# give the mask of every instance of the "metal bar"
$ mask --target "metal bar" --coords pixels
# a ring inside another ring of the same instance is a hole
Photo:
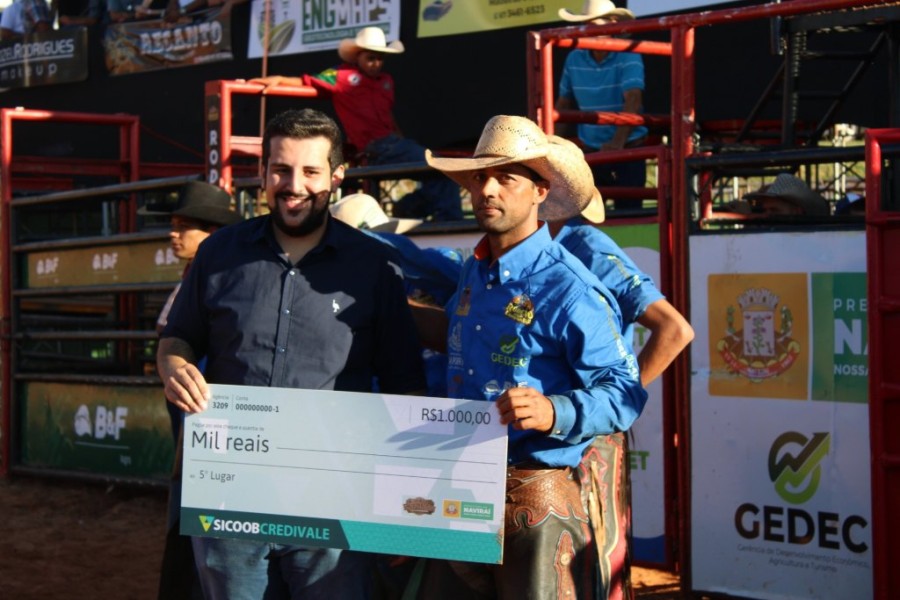
[[[19,298],[46,296],[75,295],[95,295],[107,293],[170,291],[176,284],[172,282],[155,282],[151,283],[143,283],[87,286],[73,286],[50,288],[17,289],[12,292],[12,296]]]
[[[586,36],[612,36],[625,33],[657,32],[664,29],[693,28],[721,24],[733,23],[780,16],[789,16],[809,13],[846,10],[852,16],[850,9],[877,4],[877,0],[792,0],[791,2],[773,3],[668,16],[643,18],[633,20],[612,22],[600,25],[590,23],[582,25],[548,29],[541,31],[543,38],[560,40]]]
[[[158,339],[159,335],[155,330],[130,330],[126,331],[116,330],[97,330],[95,331],[48,331],[21,333],[13,334],[13,340],[92,340],[98,339],[103,340],[127,340],[141,341]]]
[[[696,155],[684,158],[689,167],[696,169],[707,169],[719,167],[785,165],[821,162],[831,162],[860,161],[864,159],[864,152],[862,147],[835,148],[795,149],[723,155],[725,154],[715,154],[699,156]]]
[[[198,176],[180,176],[148,180],[135,181],[104,186],[87,189],[80,189],[61,192],[56,192],[39,196],[26,197],[11,200],[11,204],[15,208],[60,202],[80,200],[97,196],[132,193],[169,187],[176,187],[188,182],[197,180]]]
[[[553,112],[555,122],[572,122],[602,125],[621,125],[636,126],[645,125],[658,128],[669,127],[671,123],[670,117],[666,115],[654,115],[616,112],[565,110]]]
[[[11,180],[12,145],[12,111],[8,109],[0,109],[0,202],[0,244],[5,258],[0,279],[2,290],[0,300],[0,378],[2,378],[0,394],[2,416],[0,448],[0,476],[6,476],[10,467],[12,404],[12,353],[10,339],[12,298],[11,297],[12,282],[10,270],[11,261],[12,231],[11,208],[12,190],[9,184]]]
[[[75,248],[137,243],[149,241],[162,241],[170,239],[166,232],[139,232],[109,236],[98,236],[26,243],[18,244],[12,247],[12,251],[16,253],[22,253],[42,251],[57,249],[70,249]]]
[[[642,54],[664,56],[672,56],[672,44],[665,42],[603,37],[598,38],[584,37],[579,38],[561,39],[556,42],[556,46],[562,48],[574,48],[618,52],[628,52]]]

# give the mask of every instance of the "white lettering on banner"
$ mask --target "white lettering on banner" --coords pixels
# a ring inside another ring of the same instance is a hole
[[[121,432],[125,427],[126,421],[125,419],[128,413],[128,407],[117,407],[113,410],[108,410],[103,406],[98,406],[96,410],[95,419],[94,437],[98,439],[103,439],[110,436],[119,441]]]
[[[391,7],[392,0],[304,0],[302,8],[303,30],[308,31],[328,29],[335,27],[364,26],[377,22],[383,18]]]
[[[207,159],[207,163],[210,167],[208,175],[208,183],[215,185],[219,185],[219,173],[218,168],[220,156],[218,150],[218,131],[215,129],[210,129],[208,134],[209,150]]]
[[[140,54],[145,55],[152,55],[178,51],[190,50],[202,47],[217,45],[223,41],[223,31],[222,24],[216,20],[182,28],[168,29],[151,32],[141,32],[140,37]]]
[[[59,58],[73,58],[75,51],[75,39],[68,38],[59,40],[28,43],[18,43],[10,47],[0,49],[0,67],[6,66],[6,63],[15,63],[24,60]]]
[[[836,318],[834,328],[834,352],[836,355],[845,354],[845,346],[851,354],[858,355],[868,355],[868,347],[863,348],[863,343],[864,325],[862,319],[852,319],[848,328],[847,322]]]

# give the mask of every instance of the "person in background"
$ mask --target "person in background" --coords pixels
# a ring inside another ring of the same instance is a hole
[[[566,57],[559,86],[556,110],[575,109],[585,111],[623,112],[638,114],[642,112],[644,83],[644,68],[641,55],[636,53],[575,49]],[[645,126],[617,125],[596,125],[581,123],[577,127],[578,137],[588,153],[603,150],[619,150],[641,146],[645,143],[648,130]],[[598,186],[634,187],[643,188],[646,182],[646,166],[643,160],[598,164],[592,166],[595,182]],[[634,19],[633,13],[625,8],[617,8],[610,0],[585,0],[581,13],[574,13],[566,9],[559,9],[559,17],[567,22],[599,24]],[[614,199],[614,209],[641,209],[642,199]],[[564,127],[559,133],[566,132]]]
[[[219,187],[203,182],[186,182],[178,191],[177,205],[170,211],[158,211],[151,207],[138,211],[139,215],[171,214],[170,242],[174,256],[186,262],[182,278],[186,275],[201,243],[219,228],[239,222],[242,216],[231,209],[232,199],[228,193]],[[175,462],[170,483],[168,507],[167,532],[160,574],[158,598],[164,600],[175,598],[202,598],[195,567],[190,537],[180,535],[181,473],[181,438],[184,413],[171,403],[166,402],[176,446]],[[160,333],[166,325],[169,312],[181,286],[180,282],[169,296],[159,315],[155,326]]]
[[[275,76],[252,79],[251,82],[272,86],[278,85],[311,86],[330,96],[335,110],[350,143],[357,151],[363,151],[370,166],[424,161],[425,149],[412,139],[403,136],[393,114],[395,95],[394,79],[384,69],[385,56],[403,53],[404,47],[400,40],[387,43],[384,32],[379,27],[364,27],[355,37],[342,40],[337,51],[343,64],[314,76],[291,77]],[[462,220],[461,200],[458,186],[444,176],[434,175],[424,177],[420,188],[395,202],[392,209],[393,217],[430,218],[435,221]]]
[[[797,176],[787,173],[779,173],[771,184],[765,185],[758,191],[745,194],[744,198],[750,205],[753,212],[774,216],[829,216],[831,211],[828,202],[821,196],[809,188],[807,184]]]
[[[157,366],[168,400],[191,414],[205,411],[210,394],[208,383],[365,392],[379,391],[396,394],[420,393],[425,387],[420,348],[401,278],[380,244],[330,216],[328,206],[331,195],[339,188],[344,176],[341,133],[336,123],[318,110],[307,109],[282,112],[268,122],[263,136],[261,185],[270,213],[217,231],[203,243],[174,302],[157,352]],[[195,537],[193,547],[202,589],[207,600],[246,598],[318,598],[364,600],[373,596],[373,576],[378,570],[377,558],[368,553],[240,540]],[[196,359],[207,356],[206,370],[201,374]]]
[[[504,597],[591,598],[601,596],[596,539],[589,526],[593,491],[579,472],[583,455],[597,436],[626,430],[640,414],[646,400],[630,341],[622,336],[619,310],[608,289],[562,246],[551,240],[548,228],[537,219],[565,220],[581,212],[597,194],[589,169],[579,148],[561,138],[546,135],[532,122],[522,117],[498,116],[487,122],[472,159],[437,158],[426,152],[427,162],[470,190],[476,219],[485,235],[465,264],[455,293],[443,311],[417,306],[422,339],[446,344],[449,360],[447,385],[450,397],[493,401],[503,423],[509,426],[507,490],[503,564],[499,566],[429,560],[418,592],[420,598]]]
[[[3,15],[0,19],[0,40],[10,40],[19,37],[52,30],[53,26],[53,19],[50,7],[45,0],[16,0],[15,3],[3,10]]]

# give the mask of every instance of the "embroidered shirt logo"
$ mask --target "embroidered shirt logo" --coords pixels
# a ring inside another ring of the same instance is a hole
[[[525,293],[514,297],[506,307],[504,313],[509,318],[525,325],[530,325],[534,317],[534,305],[530,298]]]
[[[357,73],[353,73],[348,76],[348,83],[353,86],[355,86],[359,85],[361,81],[361,76]]]
[[[455,314],[458,316],[468,316],[471,304],[471,288],[467,285],[460,295]]]
[[[333,313],[337,313],[340,309],[340,306],[336,300],[337,299],[333,299],[332,301],[332,305]]]

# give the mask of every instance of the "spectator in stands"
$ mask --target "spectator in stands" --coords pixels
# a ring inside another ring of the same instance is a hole
[[[3,11],[4,17],[0,21],[0,40],[8,40],[20,36],[43,32],[51,30],[53,21],[50,8],[45,0],[16,0],[15,4],[9,6]],[[4,16],[10,11],[9,19]]]
[[[826,216],[830,214],[830,208],[828,202],[813,190],[801,179],[789,173],[780,173],[770,185],[764,186],[757,192],[748,193],[744,197],[750,204],[754,212],[763,213],[769,215],[789,215]]]
[[[590,111],[622,112],[639,114],[642,110],[644,83],[644,68],[641,56],[635,53],[576,49],[567,56],[562,73],[556,106],[557,110],[574,109]],[[619,125],[594,125],[582,123],[577,126],[578,137],[588,153],[603,150],[619,150],[641,146],[646,142],[647,128],[643,126]],[[644,187],[646,180],[646,166],[643,160],[600,164],[591,166],[597,186]],[[566,9],[559,9],[560,18],[569,22],[602,24],[635,18],[629,10],[617,7],[609,0],[585,0],[581,13],[573,13]],[[641,209],[641,199],[614,199],[615,209]]]
[[[167,20],[171,20],[172,17],[176,17],[181,14],[189,13],[207,8],[222,7],[220,15],[229,15],[234,5],[244,4],[248,0],[169,0],[167,9],[166,10]]]
[[[849,193],[843,198],[836,203],[834,213],[836,216],[855,215],[865,215],[865,197],[856,193]]]
[[[57,21],[60,27],[92,26],[101,22],[108,13],[106,0],[52,0],[51,10],[57,17]]]
[[[394,95],[394,83],[392,77],[383,70],[385,55],[402,53],[405,49],[400,41],[386,42],[384,33],[379,27],[365,27],[353,38],[342,40],[337,53],[345,63],[314,76],[306,75],[299,77],[272,76],[250,80],[268,86],[282,85],[311,86],[330,95],[349,142],[358,151],[364,151],[369,164],[380,165],[408,162],[424,162],[425,149],[416,142],[403,136],[393,115]],[[393,215],[399,217],[422,218],[430,217],[436,221],[459,220],[462,216],[459,187],[443,175],[431,174],[422,181],[421,188],[405,196],[393,205]]]
[[[22,5],[17,2],[6,7],[0,15],[0,41],[8,41],[24,35],[24,24],[22,21]]]

